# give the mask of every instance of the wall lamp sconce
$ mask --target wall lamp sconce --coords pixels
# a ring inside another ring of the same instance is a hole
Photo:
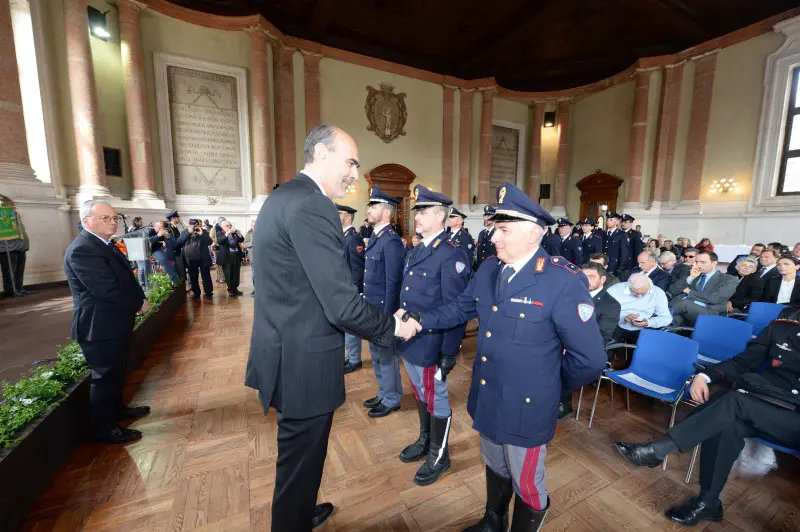
[[[713,181],[709,189],[710,192],[714,194],[719,193],[726,193],[730,191],[734,191],[734,192],[739,190],[738,184],[736,183],[735,178],[721,178],[723,179]]]
[[[556,120],[556,111],[548,111],[544,113],[544,120],[543,124],[545,128],[550,128],[555,126]]]
[[[92,36],[104,41],[108,41],[111,36],[107,29],[106,14],[95,8],[88,6],[88,17],[90,32]]]

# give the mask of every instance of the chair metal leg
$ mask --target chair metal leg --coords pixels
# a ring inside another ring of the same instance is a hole
[[[582,386],[579,393],[579,400],[577,406],[575,420],[578,421],[581,407],[582,403],[582,397],[584,388]]]
[[[591,428],[596,407],[602,380],[602,377],[598,377],[597,385],[593,404],[588,427]],[[613,387],[613,380],[612,385]]]
[[[690,483],[691,476],[693,472],[694,467],[700,445],[697,445],[693,450],[692,456],[690,462],[687,474],[685,479],[685,483]]]
[[[611,405],[613,408],[614,404],[614,382],[612,381],[610,381],[611,399]]]
[[[627,387],[626,389],[626,401],[627,411],[629,412],[631,411],[630,400],[630,391]]]
[[[677,398],[673,403],[671,417],[670,421],[669,428],[673,427],[675,419],[678,406],[683,395],[683,390],[679,394]],[[664,460],[662,466],[662,470],[665,471],[667,466],[668,455]]]

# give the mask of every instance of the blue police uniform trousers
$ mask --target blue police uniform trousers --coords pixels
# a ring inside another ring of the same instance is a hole
[[[347,360],[351,364],[362,363],[361,352],[362,354],[361,338],[345,332],[345,344]]]
[[[439,368],[436,365],[427,367],[418,366],[411,363],[404,358],[403,362],[410,379],[413,392],[418,402],[426,404],[428,412],[435,417],[443,419],[450,417],[452,411],[449,402],[449,395],[447,383],[439,379],[435,378],[436,373]]]
[[[511,479],[515,493],[530,507],[537,511],[545,510],[548,503],[548,492],[545,481],[546,477],[545,465],[546,445],[542,445],[532,448],[527,448],[506,444],[500,444],[481,434],[480,444],[482,458],[487,466],[495,473],[501,477]]]
[[[398,358],[395,354],[395,350],[394,345],[385,348],[369,343],[370,352],[373,364],[374,371],[378,385],[378,397],[384,406],[389,407],[393,407],[399,405],[402,394],[402,384]]]

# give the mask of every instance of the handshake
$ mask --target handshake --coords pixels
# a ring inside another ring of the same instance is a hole
[[[422,327],[420,323],[421,319],[421,314],[418,312],[410,312],[400,309],[395,312],[394,316],[400,320],[400,326],[395,335],[407,341],[414,337],[417,333],[421,331]]]

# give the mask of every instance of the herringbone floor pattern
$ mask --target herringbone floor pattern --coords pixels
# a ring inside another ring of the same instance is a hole
[[[115,530],[120,531],[269,531],[276,453],[276,426],[274,412],[265,418],[255,392],[243,386],[254,301],[248,296],[230,300],[221,289],[213,301],[189,302],[140,369],[129,380],[126,392],[134,404],[150,404],[153,413],[131,425],[145,433],[142,441],[123,447],[86,443],[80,446],[33,508],[21,529],[27,531]],[[405,374],[402,410],[382,419],[369,419],[361,403],[377,390],[365,345],[365,368],[347,377],[347,402],[335,415],[320,498],[335,503],[336,513],[319,531],[459,531],[480,517],[485,499],[484,468],[480,458],[479,441],[465,409],[475,342],[467,339],[457,367],[448,379],[454,413],[451,443],[452,470],[430,487],[416,487],[411,480],[418,465],[401,463],[396,457],[401,449],[416,438],[418,426],[413,396]],[[678,530],[663,515],[663,509],[696,491],[697,483],[683,484],[689,455],[671,457],[667,471],[633,468],[611,447],[614,439],[643,440],[658,435],[668,423],[669,408],[646,400],[634,400],[630,414],[619,391],[613,406],[604,384],[593,428],[587,426],[590,403],[585,404],[580,421],[562,420],[546,459],[552,506],[544,531],[645,531]],[[722,531],[800,531],[800,462],[755,444],[748,444],[724,493],[726,519],[722,523],[699,526],[695,530]]]

